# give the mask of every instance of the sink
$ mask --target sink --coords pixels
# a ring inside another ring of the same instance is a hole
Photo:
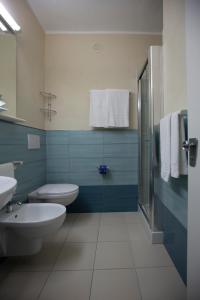
[[[16,189],[17,183],[16,179],[10,177],[0,176],[0,209],[2,209],[12,198],[14,194]]]

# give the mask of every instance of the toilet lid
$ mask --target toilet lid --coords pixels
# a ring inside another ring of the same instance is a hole
[[[47,184],[41,187],[37,190],[37,194],[40,196],[43,196],[48,195],[46,196],[53,195],[64,195],[69,194],[78,190],[78,186],[73,184]]]

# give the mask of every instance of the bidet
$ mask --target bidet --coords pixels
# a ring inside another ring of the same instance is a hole
[[[15,192],[17,184],[16,179],[10,177],[0,176],[0,231],[2,237],[1,241],[1,247],[3,251],[3,256],[10,256],[31,255],[40,251],[44,237],[57,231],[63,224],[66,214],[66,207],[60,204],[48,203],[26,204],[19,202],[15,204],[10,203]]]
[[[23,204],[20,206],[15,206],[12,212],[8,213],[7,214],[6,209],[0,211],[0,228],[3,232],[5,237],[3,246],[4,252],[4,256],[10,256],[31,255],[36,253],[40,251],[44,237],[53,233],[57,231],[62,225],[64,221],[66,214],[66,208],[62,205],[58,204],[42,203],[36,204]]]

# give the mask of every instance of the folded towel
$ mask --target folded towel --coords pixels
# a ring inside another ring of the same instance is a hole
[[[175,178],[178,178],[180,174],[179,170],[180,152],[180,138],[179,131],[180,133],[179,123],[180,113],[179,111],[171,114],[171,168],[171,176]]]
[[[106,94],[106,90],[91,90],[90,93],[90,126],[93,127],[108,127],[108,106]]]
[[[127,90],[115,90],[107,89],[106,92],[108,104],[108,126],[111,127],[129,127],[129,91]]]
[[[170,174],[171,158],[171,137],[170,139],[171,131],[171,114],[169,114],[162,119],[161,118],[160,125],[160,141],[161,167],[161,176],[163,179],[163,180],[167,182],[169,179]]]
[[[5,176],[14,178],[14,165],[11,161],[11,163],[0,164],[0,176]]]

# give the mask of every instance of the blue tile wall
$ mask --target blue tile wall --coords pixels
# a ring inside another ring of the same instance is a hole
[[[160,176],[160,161],[155,171],[154,191],[155,193],[155,220],[156,224],[159,229],[163,230],[164,234],[164,243],[166,248],[182,278],[186,284],[187,264],[187,214],[188,192],[188,176],[182,176],[178,179],[172,178],[167,183],[162,180]],[[156,139],[156,150],[159,155],[159,145],[159,131],[157,127],[156,132],[157,132]]]
[[[137,200],[138,202],[137,195],[138,191],[137,190],[137,186],[133,185],[103,186],[81,186],[80,189],[79,195],[76,201],[69,206],[69,212],[108,212],[112,212],[137,211],[137,205],[138,207]]]
[[[137,131],[133,130],[120,130],[74,131],[44,131],[20,125],[0,121],[0,163],[3,163],[16,160],[23,160],[25,164],[17,169],[15,175],[18,181],[18,186],[14,201],[20,200],[25,202],[28,193],[46,183],[60,183],[65,182],[78,184],[80,187],[80,193],[78,199],[69,209],[74,212],[101,211],[124,211],[137,210],[137,172],[138,164],[137,160],[138,150]],[[41,139],[41,148],[37,150],[27,150],[27,133],[40,135]],[[106,176],[99,175],[97,167],[101,164],[107,164],[110,168],[110,173]]]
[[[158,213],[156,214],[158,215],[160,219],[161,229],[163,230],[164,234],[164,244],[177,269],[185,284],[186,284],[187,278],[187,230],[163,203],[156,197],[155,205]]]
[[[155,211],[156,221],[158,228],[162,229],[164,233],[164,244],[177,269],[181,276],[184,282],[186,283],[187,269],[187,176],[183,176],[179,179],[171,179],[167,184],[161,179],[156,182],[157,189],[155,195],[155,205],[156,213]]]
[[[138,177],[137,173],[138,167],[138,140],[137,131],[133,130],[101,130],[97,131],[47,131],[47,181],[50,182],[60,182],[58,181],[75,183],[81,186],[114,185],[137,185],[138,181]],[[97,167],[101,164],[107,164],[110,169],[110,173],[106,176],[102,177],[102,175],[98,174]]]
[[[24,126],[0,121],[0,163],[4,163],[16,160],[21,160],[24,162],[23,166],[18,167],[15,173],[16,178],[18,181],[18,185],[14,201],[25,201],[29,192],[42,185],[46,182],[46,135],[45,131]],[[36,150],[27,150],[27,134],[35,134],[40,135],[41,143],[41,148]]]
[[[137,210],[137,204],[138,162],[138,138],[136,130],[99,130],[95,131],[47,131],[47,181],[50,183],[63,182],[74,183],[80,185],[80,194],[77,200],[69,209],[74,212],[109,211],[122,211]],[[109,166],[110,170],[109,174],[105,176],[99,175],[97,167],[101,164],[105,164]]]

